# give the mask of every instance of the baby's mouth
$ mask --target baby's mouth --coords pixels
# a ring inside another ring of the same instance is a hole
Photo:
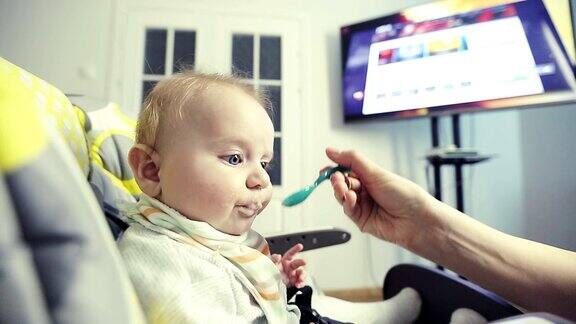
[[[243,216],[248,217],[253,217],[260,213],[261,208],[261,204],[250,203],[252,204],[248,204],[238,205],[237,208],[238,212]]]

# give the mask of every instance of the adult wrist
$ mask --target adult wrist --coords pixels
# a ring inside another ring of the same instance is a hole
[[[426,193],[427,198],[423,199],[423,206],[422,213],[415,220],[415,239],[410,242],[404,247],[415,253],[433,261],[437,259],[437,254],[441,253],[446,248],[447,244],[446,239],[449,237],[451,212],[451,207],[434,198]]]

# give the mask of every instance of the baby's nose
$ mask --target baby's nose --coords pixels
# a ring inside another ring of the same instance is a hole
[[[262,168],[258,168],[258,169],[251,173],[248,177],[246,181],[246,185],[249,189],[253,189],[257,190],[259,189],[263,189],[271,185],[269,176],[267,172]]]

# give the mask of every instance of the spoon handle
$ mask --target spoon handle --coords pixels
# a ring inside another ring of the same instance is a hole
[[[329,169],[325,171],[319,176],[315,182],[316,186],[317,185],[323,181],[329,179],[332,174],[339,171],[343,173],[347,173],[351,171],[351,168],[339,165],[337,166]]]

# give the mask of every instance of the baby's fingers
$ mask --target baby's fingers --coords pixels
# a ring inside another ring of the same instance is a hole
[[[297,244],[296,244],[287,251],[284,254],[282,258],[284,260],[292,260],[294,256],[298,253],[304,249],[303,244],[299,243]]]
[[[306,272],[302,269],[304,268],[300,268],[296,270],[295,271],[294,276],[295,274],[294,286],[298,287],[296,288],[301,288],[305,286]]]
[[[297,259],[289,263],[288,268],[289,266],[289,270],[295,270],[301,267],[306,265],[306,264],[305,260],[301,259]]]
[[[277,264],[280,263],[281,259],[282,259],[281,255],[277,254],[273,254],[270,256],[270,260],[271,259],[273,263]]]

